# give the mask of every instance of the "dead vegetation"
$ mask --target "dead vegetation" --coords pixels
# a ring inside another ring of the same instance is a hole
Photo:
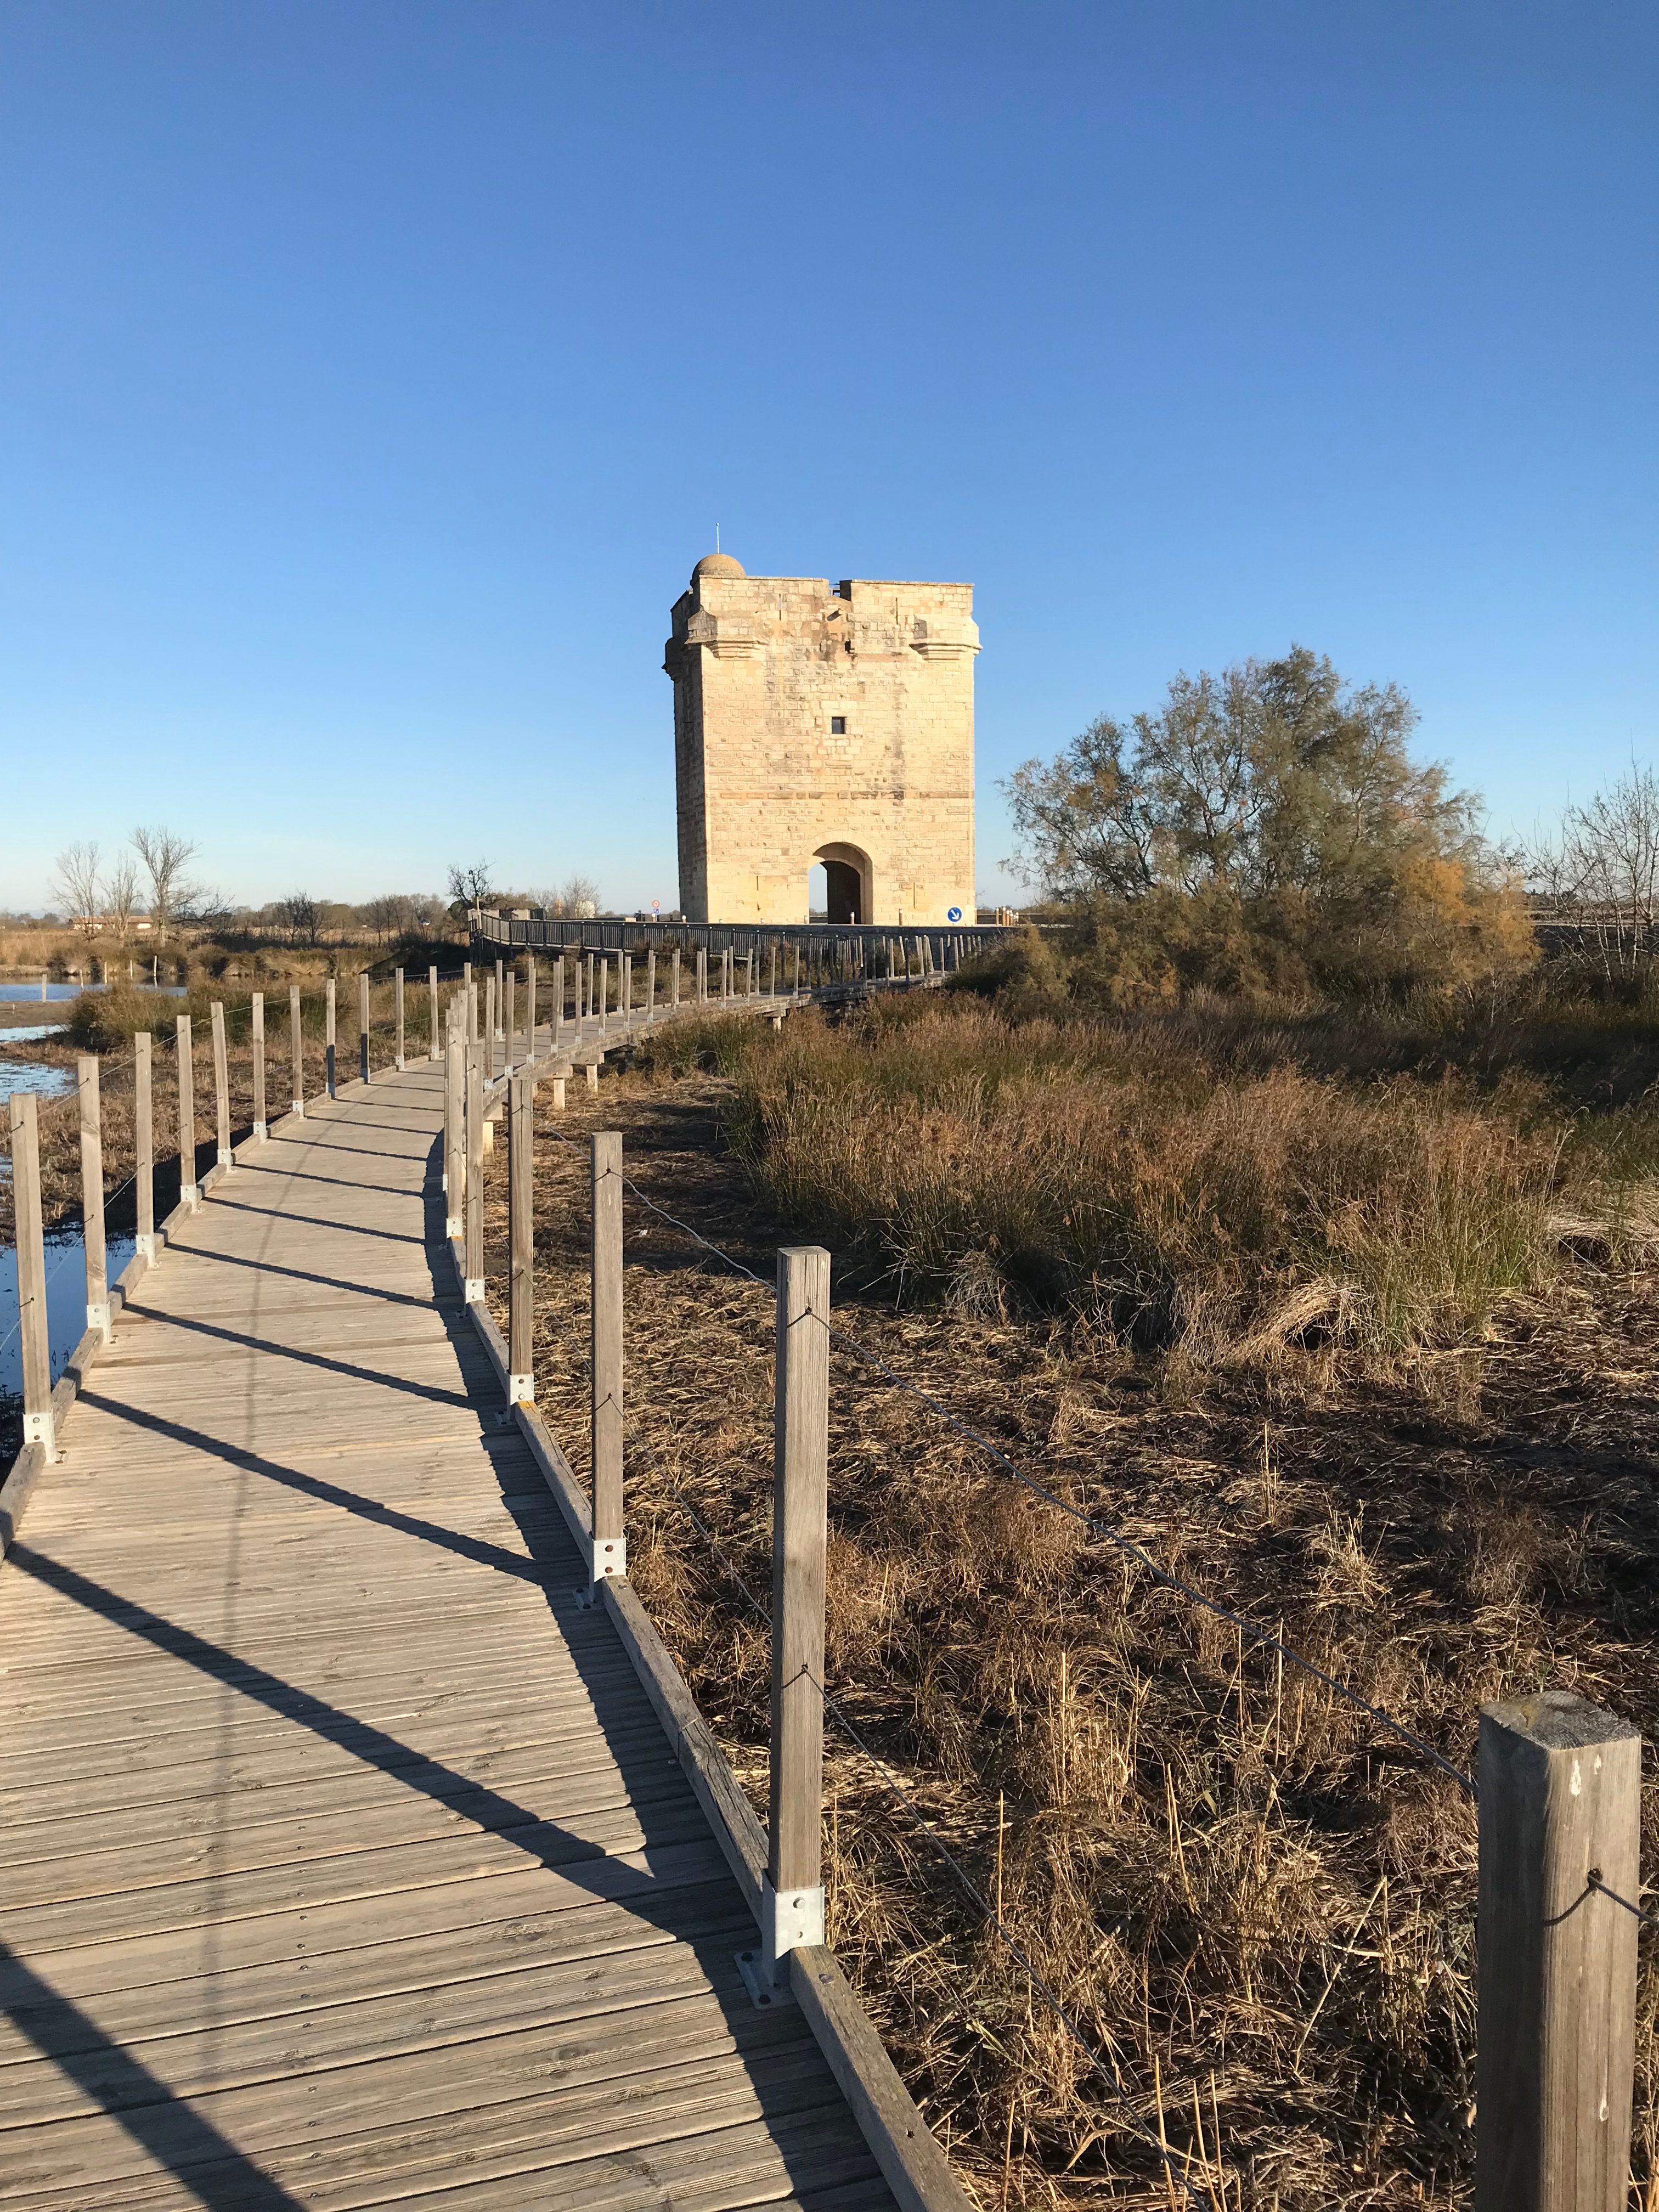
[[[1146,2141],[1162,2138],[1202,2204],[1288,2211],[1468,2203],[1473,2139],[1474,1817],[1459,1785],[1380,1728],[1026,1493],[915,1399],[842,1354],[832,1369],[829,1691],[990,1900],[1103,2063],[1085,2057],[862,1752],[830,1729],[827,1813],[831,1936],[939,2135],[984,2206],[1171,2208],[1182,2200]],[[537,1395],[575,1462],[586,1457],[586,1154],[552,1139],[619,1126],[641,1190],[769,1277],[775,1243],[806,1231],[853,1249],[836,1290],[842,1325],[989,1435],[1024,1468],[1372,1699],[1466,1769],[1481,1700],[1545,1682],[1572,1685],[1655,1731],[1659,1338],[1640,1240],[1587,1208],[1562,1249],[1559,1145],[1516,1114],[1500,1177],[1527,1210],[1521,1261],[1478,1267],[1479,1293],[1425,1330],[1364,1330],[1341,1310],[1352,1267],[1264,1270],[1209,1358],[1194,1352],[1193,1309],[1158,1340],[1076,1298],[961,1292],[959,1253],[929,1281],[893,1264],[871,1158],[908,1175],[907,1146],[872,1127],[866,1158],[837,1141],[811,1188],[763,1173],[753,1142],[757,1097],[788,1087],[746,1077],[737,1059],[833,1048],[799,1036],[683,1046],[544,1127],[538,1155]],[[627,1207],[630,1568],[745,1784],[764,1811],[768,1638],[733,1577],[764,1599],[769,1582],[771,1301],[631,1199]],[[1645,1954],[1639,2003],[1636,2203],[1659,2204],[1652,2092],[1657,1982]],[[1462,1175],[1482,1174],[1468,1097],[1431,1109]],[[491,1297],[505,1297],[504,1160],[492,1164]],[[1005,1131],[1010,1171],[1061,1137],[1055,1115],[1023,1154]],[[1407,1151],[1393,1218],[1412,1185]]]

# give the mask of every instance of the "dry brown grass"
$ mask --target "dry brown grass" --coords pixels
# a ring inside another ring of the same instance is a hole
[[[1237,1636],[1025,1494],[918,1403],[841,1356],[833,1369],[829,1687],[984,1887],[1122,2082],[1129,2112],[1169,2142],[1206,2203],[1297,2211],[1468,2202],[1472,2142],[1474,1821],[1458,1786],[1306,1678],[1239,1647]],[[1549,1293],[1499,1304],[1480,1352],[1424,1350],[1382,1366],[1322,1346],[1232,1370],[1153,1357],[1054,1316],[896,1307],[887,1289],[836,1290],[843,1322],[901,1372],[920,1378],[1045,1482],[1134,1536],[1158,1559],[1267,1624],[1467,1766],[1481,1699],[1545,1681],[1574,1684],[1655,1730],[1659,1334],[1645,1279],[1565,1265]],[[926,2112],[984,2206],[1166,2208],[1171,2194],[1117,2104],[863,1759],[829,1732],[830,1932]],[[769,1577],[771,1303],[630,1200],[627,1214],[631,1571],[748,1789],[765,1806],[766,1634],[690,1523],[689,1502],[762,1595]],[[626,1074],[558,1127],[619,1126],[641,1188],[767,1274],[786,1224],[721,1142],[726,1085]],[[586,1457],[585,1160],[544,1135],[538,1148],[537,1395],[574,1461]],[[1653,2176],[1656,1978],[1644,1961],[1637,2175]],[[501,1160],[492,1166],[491,1293],[500,1309],[505,1256]]]

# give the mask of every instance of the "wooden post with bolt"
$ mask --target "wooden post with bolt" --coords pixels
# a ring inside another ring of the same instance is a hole
[[[38,1443],[47,1461],[57,1460],[52,1391],[36,1096],[33,1093],[12,1092],[9,1098],[10,1142],[25,1446]]]
[[[228,1060],[224,1010],[222,1002],[216,1000],[211,1004],[210,1020],[216,1096],[216,1163],[228,1171],[233,1164]]]
[[[176,1022],[178,1073],[178,1124],[180,1189],[180,1203],[194,1208],[199,1204],[199,1192],[196,1179],[197,1142],[193,1082],[193,1052],[191,1017],[180,1014]]]
[[[291,1057],[292,1112],[296,1116],[304,1116],[303,1034],[301,988],[295,985],[289,988],[289,1003]]]
[[[1641,1742],[1636,1728],[1568,1692],[1556,1691],[1483,1707],[1480,1715],[1476,2212],[1622,2212],[1627,2201],[1635,2039]]]
[[[268,1133],[264,993],[256,991],[251,996],[251,1041],[252,1088],[252,1134],[257,1142],[265,1142]]]
[[[824,1941],[822,1843],[823,1696],[826,1585],[830,1254],[821,1247],[784,1248],[778,1255],[775,1329],[770,1782],[768,1869],[763,1889],[759,1952],[738,1960],[756,2002],[777,2000],[787,1985],[789,1952]]]
[[[359,1074],[361,1081],[366,1085],[370,1082],[370,979],[367,969],[359,970],[358,1013],[360,1045],[359,1061]]]
[[[111,1309],[107,1276],[99,1059],[94,1055],[77,1055],[77,1080],[86,1298],[86,1324],[88,1330],[97,1330],[106,1345],[112,1340]]]
[[[535,1088],[533,1077],[518,1074],[510,1083],[508,1121],[509,1252],[508,1396],[510,1403],[533,1403],[533,1300],[534,1297],[533,1206],[533,1115]]]
[[[483,1047],[481,1040],[466,1047],[465,1115],[465,1298],[467,1304],[481,1303],[484,1296],[484,1256],[483,1182],[484,1145],[483,1128]]]
[[[331,977],[327,980],[325,989],[325,1048],[326,1095],[331,1100],[337,1097],[336,1067],[337,992],[336,978]]]
[[[157,1258],[154,1210],[154,1146],[152,1070],[152,1033],[142,1030],[134,1035],[135,1068],[134,1075],[136,1251],[151,1265]]]
[[[441,1187],[445,1197],[446,1235],[450,1239],[459,1238],[463,1233],[464,1151],[462,1131],[465,1090],[465,1045],[458,1021],[450,1021],[447,1037],[445,1084],[445,1138]]]
[[[440,1033],[440,1010],[437,966],[434,963],[428,967],[429,1022],[428,1059],[434,1061],[442,1057]]]
[[[401,966],[394,969],[394,985],[396,1036],[395,1068],[401,1073],[405,1067],[405,1028],[404,970]]]
[[[591,1139],[591,1454],[592,1478],[591,1584],[626,1573],[623,1482],[623,1140],[619,1132],[595,1132]]]

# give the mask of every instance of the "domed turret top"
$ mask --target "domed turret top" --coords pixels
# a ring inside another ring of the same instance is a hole
[[[696,564],[692,573],[693,580],[709,575],[743,577],[745,572],[740,563],[731,556],[718,552],[702,557]]]

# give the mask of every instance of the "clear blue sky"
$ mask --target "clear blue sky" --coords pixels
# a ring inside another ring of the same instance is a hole
[[[1421,744],[1487,794],[1494,827],[1522,826],[1651,750],[1655,731],[1656,145],[1659,8],[1641,4],[681,4],[332,0],[4,0],[0,15],[0,904],[40,906],[61,844],[161,819],[199,839],[204,874],[239,898],[440,887],[447,861],[484,855],[514,884],[590,872],[613,903],[675,898],[670,689],[659,666],[670,605],[714,534],[754,572],[971,579],[979,622],[980,884],[994,893],[1008,841],[996,780],[1101,712],[1153,703],[1170,674],[1304,641],[1354,678],[1398,680],[1422,709]]]

